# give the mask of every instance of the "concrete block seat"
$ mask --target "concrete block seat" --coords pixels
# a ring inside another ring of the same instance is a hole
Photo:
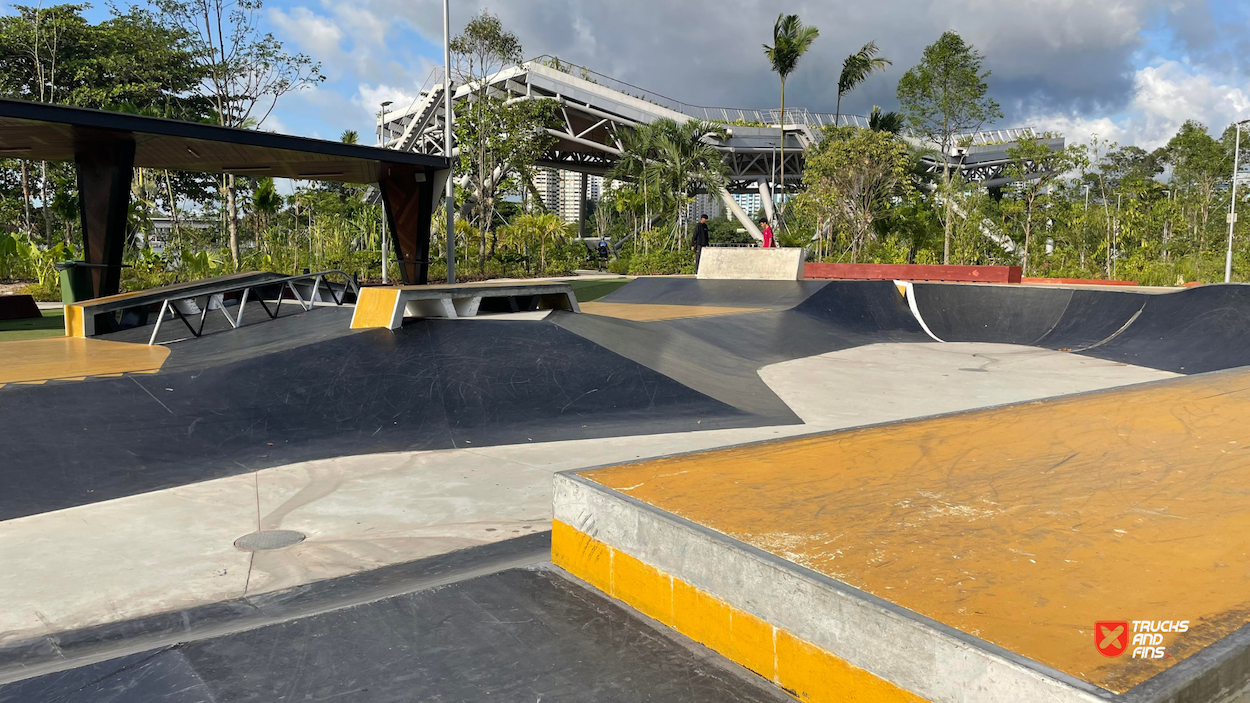
[[[457,318],[474,317],[482,313],[502,313],[552,309],[581,312],[572,286],[565,282],[526,282],[499,281],[445,285],[380,286],[362,288],[351,325],[353,329],[380,328],[398,329],[405,318]]]

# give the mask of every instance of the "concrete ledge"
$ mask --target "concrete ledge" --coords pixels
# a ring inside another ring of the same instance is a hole
[[[701,253],[698,275],[698,279],[779,280],[804,280],[804,248],[709,247],[705,247]]]
[[[555,476],[554,495],[553,562],[595,586],[768,678],[804,700],[818,703],[856,699],[887,701],[1077,703],[1116,699],[1112,694],[811,571],[633,499],[574,474],[566,473]],[[766,631],[752,636],[749,629]]]
[[[379,328],[398,329],[406,317],[442,318],[453,319],[477,316],[481,312],[520,312],[556,309],[581,312],[571,284],[559,282],[523,283],[511,282],[435,286],[411,286],[369,287],[361,289],[351,325],[352,329]]]

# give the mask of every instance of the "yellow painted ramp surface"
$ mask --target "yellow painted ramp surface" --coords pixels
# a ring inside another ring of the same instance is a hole
[[[0,383],[27,383],[58,379],[79,379],[89,376],[141,372],[153,372],[159,370],[171,352],[166,347],[70,337],[0,342]]]
[[[1121,693],[1250,622],[1250,371],[1238,370],[1171,380],[1137,387],[612,467],[581,473],[597,482],[1109,690]],[[1096,621],[1189,621],[1187,633],[1163,635],[1166,659],[1133,658],[1133,647],[1118,657],[1105,657],[1094,647]]]
[[[583,313],[641,322],[668,320],[758,312],[767,308],[730,307],[689,305],[618,303],[603,302],[589,302],[579,304]]]

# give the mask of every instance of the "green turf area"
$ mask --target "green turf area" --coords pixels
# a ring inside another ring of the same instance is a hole
[[[628,283],[631,279],[622,277],[609,279],[596,279],[581,281],[576,280],[568,281],[572,286],[578,302],[589,302],[607,295]]]
[[[64,322],[62,309],[42,310],[43,317],[17,320],[0,320],[0,341],[7,341],[64,336]]]

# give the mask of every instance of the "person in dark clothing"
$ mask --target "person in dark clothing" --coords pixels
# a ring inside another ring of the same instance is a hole
[[[695,226],[692,241],[692,249],[696,254],[696,271],[697,273],[701,255],[702,248],[709,245],[709,231],[707,223],[708,215],[701,215],[699,223]]]

